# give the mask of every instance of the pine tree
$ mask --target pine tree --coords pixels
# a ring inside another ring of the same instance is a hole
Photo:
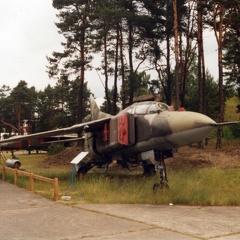
[[[84,86],[85,70],[88,68],[92,58],[90,54],[91,46],[91,29],[90,18],[92,11],[92,1],[88,0],[71,0],[67,1],[59,0],[53,0],[53,7],[60,11],[57,15],[59,20],[59,22],[55,24],[59,29],[60,34],[62,34],[66,41],[62,43],[64,50],[63,52],[53,52],[52,57],[48,57],[48,59],[50,66],[48,66],[48,73],[50,77],[59,79],[63,77],[72,80],[77,78],[79,79],[78,104],[78,109],[77,122],[80,123],[83,117],[83,104]]]

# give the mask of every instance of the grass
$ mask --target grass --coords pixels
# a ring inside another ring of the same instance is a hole
[[[172,192],[175,195],[171,195],[172,202],[176,204],[206,205],[239,205],[240,203],[239,195],[240,191],[240,174],[238,170],[226,170],[220,169],[213,167],[214,168],[209,168],[197,170],[192,170],[185,172],[179,173],[173,181]]]
[[[213,166],[209,168],[197,169],[188,168],[180,171],[176,171],[169,169],[168,174],[170,189],[160,189],[154,194],[152,188],[153,184],[160,181],[158,175],[148,178],[144,177],[140,174],[126,173],[122,174],[102,173],[89,173],[84,180],[75,181],[75,186],[70,189],[69,194],[72,198],[72,201],[64,203],[70,204],[85,203],[96,203],[147,204],[168,204],[170,203],[183,205],[240,205],[240,171],[237,169],[221,169]],[[41,169],[41,159],[45,156],[41,154],[39,155],[34,154],[30,155],[25,154],[21,154],[21,159],[22,165],[28,171],[51,178],[59,177],[59,190],[60,196],[65,195],[71,183],[71,167],[69,167],[45,169]],[[52,199],[53,193],[53,185],[38,181],[35,181],[35,192],[47,198]],[[18,177],[18,186],[29,190],[29,180],[25,177]],[[7,176],[8,181],[13,183],[13,178],[9,172]]]
[[[226,103],[225,112],[225,121],[239,121],[240,119],[240,113],[237,113],[237,105],[239,105],[240,103],[240,99],[236,97],[231,97],[233,98],[227,99]]]
[[[239,205],[240,203],[239,195],[240,191],[240,174],[238,170],[224,170],[216,168],[207,168],[198,170],[190,169],[179,172],[173,171],[168,172],[170,189],[160,189],[154,194],[152,190],[153,184],[158,181],[158,176],[150,178],[145,178],[139,175],[133,176],[130,179],[129,176],[114,177],[105,175],[89,176],[87,180],[76,184],[86,198],[86,201],[92,203],[121,203],[154,204],[167,204],[171,203],[176,204],[199,205]]]

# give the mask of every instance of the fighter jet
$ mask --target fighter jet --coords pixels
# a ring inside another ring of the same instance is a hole
[[[34,149],[37,153],[42,150],[47,151],[50,144],[56,142],[63,142],[64,146],[68,146],[70,141],[74,138],[76,139],[77,135],[75,134],[70,135],[70,136],[66,135],[62,136],[62,135],[57,136],[53,136],[45,138],[26,138],[31,132],[31,128],[28,123],[28,120],[23,120],[23,124],[20,129],[21,140],[19,140],[19,136],[18,135],[10,136],[10,138],[8,138],[8,142],[2,143],[0,146],[0,151],[11,151],[13,156],[15,150],[24,150],[28,151],[29,155]],[[5,125],[7,125],[14,129],[17,133],[18,129],[12,125],[0,119],[1,122]],[[26,137],[22,139],[22,135]],[[1,135],[0,138],[1,140]]]
[[[167,172],[166,173],[165,159],[173,156],[173,149],[199,142],[206,138],[214,128],[230,123],[217,123],[207,116],[199,113],[186,111],[171,111],[170,107],[163,102],[149,101],[135,103],[120,112],[114,116],[101,112],[93,97],[91,95],[90,100],[91,115],[88,121],[65,128],[27,135],[28,136],[18,136],[13,139],[7,139],[0,141],[0,145],[7,142],[12,142],[17,140],[32,139],[54,136],[64,134],[76,133],[83,136],[84,140],[84,151],[88,153],[88,158],[80,162],[78,166],[78,172],[83,175],[94,166],[103,167],[107,167],[114,159],[124,167],[127,167],[129,163],[137,163],[142,165],[145,175],[155,171],[160,171],[160,183],[155,185],[155,187],[168,187]]]

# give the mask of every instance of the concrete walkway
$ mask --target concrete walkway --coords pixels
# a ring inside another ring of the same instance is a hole
[[[145,239],[164,239],[192,240],[197,239],[232,240],[240,239],[240,207],[200,207],[178,206],[147,205],[97,204],[82,204],[72,207],[68,206],[45,199],[32,193],[14,186],[10,184],[0,181],[0,240],[10,239],[14,240],[45,239],[53,240],[102,239],[117,239],[115,240],[128,239],[136,240]]]

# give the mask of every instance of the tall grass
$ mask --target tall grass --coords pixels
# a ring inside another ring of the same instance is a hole
[[[236,97],[231,97],[233,98],[227,99],[227,100],[225,104],[226,104],[225,113],[225,120],[228,121],[239,121],[240,119],[240,113],[237,113],[237,105],[239,105],[240,103],[240,99]]]
[[[188,171],[179,172],[179,173],[171,178],[172,186],[169,195],[169,200],[172,200],[173,203],[180,204],[203,205],[239,205],[240,203],[239,195],[240,191],[240,174],[238,170],[225,170],[214,167],[210,168],[196,170],[192,169]]]
[[[72,196],[72,201],[67,203],[73,204],[82,203],[106,203],[113,204],[117,203],[126,204],[167,204],[171,203],[181,205],[240,205],[240,171],[237,169],[229,169],[225,170],[214,167],[202,169],[187,169],[180,171],[169,171],[168,176],[170,189],[160,189],[154,193],[152,189],[154,183],[159,182],[159,175],[147,178],[138,174],[134,175],[118,175],[95,173],[89,173],[84,180],[74,181],[74,185],[69,189],[71,182],[71,172],[59,173],[59,192],[61,197],[69,190],[68,195]],[[39,181],[35,181],[35,192],[47,198],[52,199],[53,188],[51,184],[44,183]],[[18,182],[18,186],[29,189],[29,181],[26,177],[21,177]],[[12,176],[8,176],[9,181],[13,182]]]
[[[24,169],[29,172],[52,178],[59,177],[59,193],[61,198],[69,190],[68,195],[72,196],[72,201],[64,202],[69,204],[86,203],[119,203],[142,204],[167,204],[171,203],[175,204],[198,205],[240,205],[240,173],[239,169],[223,169],[216,167],[210,167],[199,169],[195,169],[190,166],[180,170],[168,169],[169,189],[159,189],[155,194],[152,190],[154,183],[159,182],[159,175],[147,178],[136,172],[112,173],[101,173],[92,171],[87,174],[84,180],[76,181],[74,178],[74,186],[69,189],[71,185],[71,166],[59,166],[48,168],[43,168],[41,163],[45,155],[43,154],[38,155],[34,154],[30,155],[21,153],[20,160]],[[52,199],[53,187],[51,184],[41,182],[36,180],[35,183],[35,192],[47,198]],[[18,177],[18,185],[29,190],[29,179],[25,177]],[[7,181],[13,183],[13,178],[11,173],[7,173]],[[232,141],[227,141],[223,144],[230,146]],[[239,147],[240,141],[233,141]]]
[[[158,176],[147,178],[140,176],[142,175],[122,176],[116,176],[100,174],[89,174],[87,179],[76,182],[76,186],[84,197],[84,201],[80,200],[80,202],[95,203],[119,203],[142,204],[167,204],[171,203],[176,204],[199,205],[240,205],[240,172],[237,170],[224,170],[213,167],[214,168],[201,169],[197,170],[191,169],[180,171],[169,171],[169,189],[159,189],[155,194],[152,189],[154,183],[159,181]],[[79,203],[78,198],[78,192],[74,189],[69,194],[76,200],[75,203]]]

